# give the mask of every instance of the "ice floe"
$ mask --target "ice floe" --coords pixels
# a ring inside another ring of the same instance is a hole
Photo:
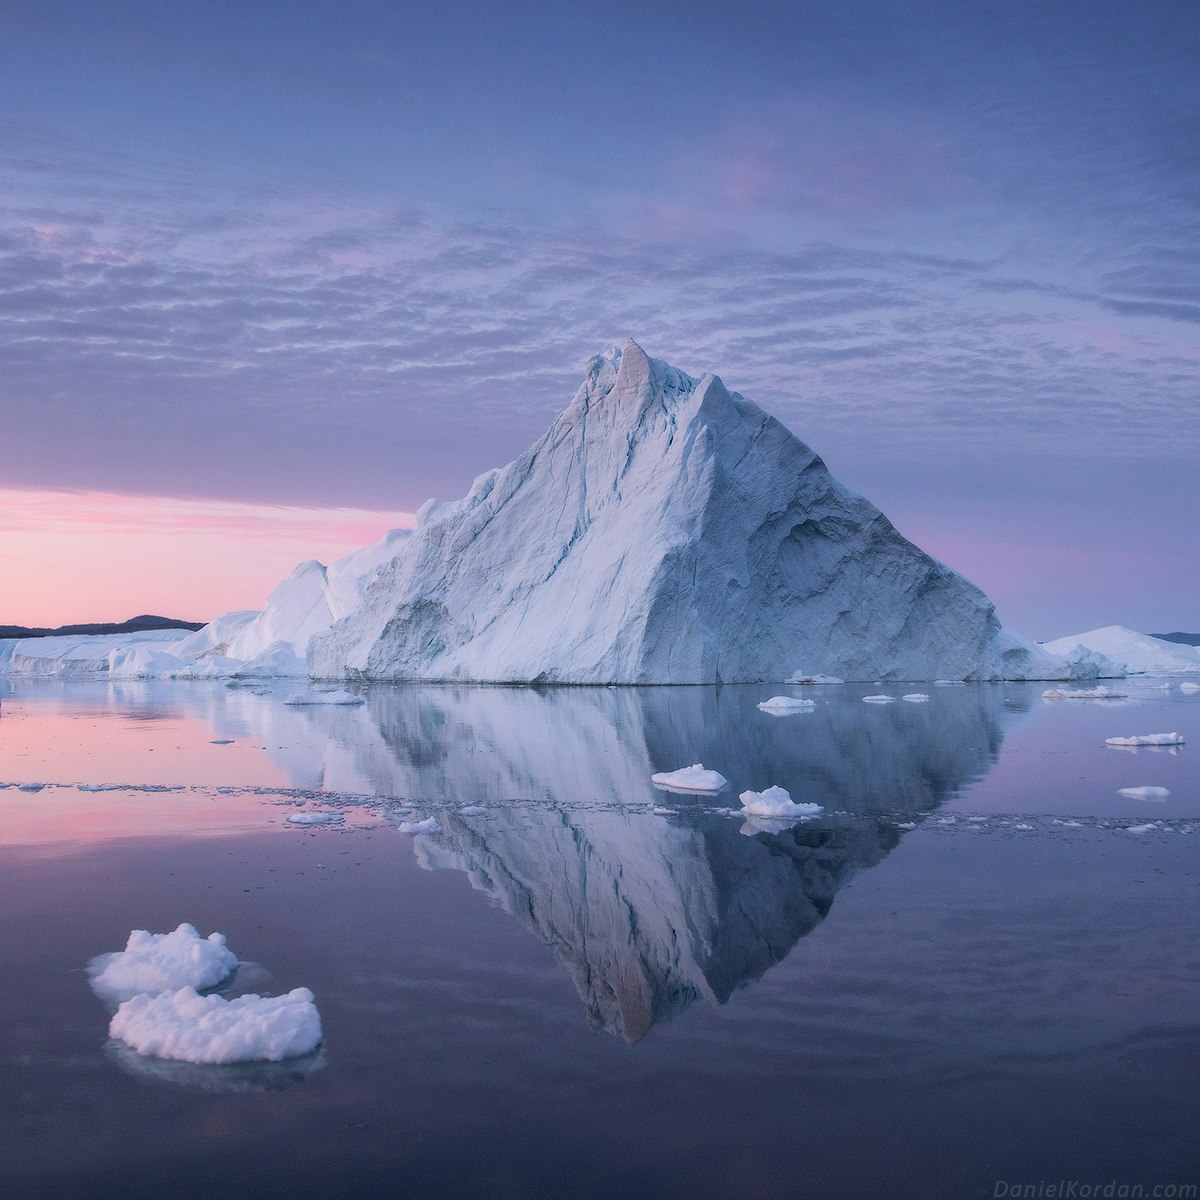
[[[762,792],[744,791],[739,797],[745,813],[762,817],[811,817],[819,815],[823,810],[821,805],[813,803],[795,803],[786,789],[776,785],[769,787]]]
[[[1200,684],[1189,681],[1179,684],[1179,690],[1184,693],[1191,693],[1200,692]]]
[[[1086,689],[1052,688],[1043,691],[1042,698],[1047,701],[1074,700],[1114,700],[1126,698],[1126,693],[1115,690],[1104,685],[1100,685],[1094,688]]]
[[[223,934],[215,932],[204,939],[191,924],[185,922],[169,933],[156,934],[143,930],[132,930],[123,951],[100,955],[91,961],[88,968],[92,989],[104,998],[124,998],[140,993],[159,993],[188,986],[201,991],[215,986],[228,978],[238,967],[238,959],[228,948]]]
[[[1154,801],[1161,801],[1169,798],[1171,793],[1167,788],[1159,786],[1138,786],[1119,789],[1119,794],[1127,798]]]
[[[929,701],[930,695],[923,693],[912,693],[901,696],[903,700],[910,703],[924,703]]]
[[[674,771],[651,774],[651,782],[657,787],[671,791],[712,793],[718,791],[727,785],[728,781],[716,771],[706,769],[700,762]]]
[[[220,1064],[260,1061],[278,1061],[310,1053],[322,1042],[322,1027],[312,992],[302,986],[276,998],[251,994],[229,1000],[217,995],[202,995],[190,986],[153,995],[139,994],[121,1003],[109,1026],[109,1034],[143,1055],[195,1063]]]
[[[343,814],[330,812],[301,812],[288,815],[284,820],[290,824],[304,827],[311,826],[326,826],[344,823]]]
[[[1106,745],[1118,747],[1139,747],[1176,746],[1184,744],[1184,738],[1177,732],[1112,737],[1104,739]]]
[[[777,715],[781,715],[813,709],[817,701],[811,699],[782,696],[774,696],[769,699],[757,704],[757,708],[763,711]]]
[[[895,702],[895,697],[883,694],[876,694],[862,697],[863,701],[867,703],[883,704]]]

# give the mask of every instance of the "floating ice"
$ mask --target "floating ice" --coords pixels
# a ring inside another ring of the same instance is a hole
[[[459,812],[464,815],[483,815],[488,811],[486,807],[478,805],[467,805],[460,807]]]
[[[211,988],[228,978],[238,966],[238,958],[227,948],[225,936],[216,932],[203,939],[190,923],[182,923],[171,933],[153,934],[145,930],[132,930],[124,951],[101,955],[91,961],[88,968],[93,990],[102,997],[125,998],[140,993],[161,993],[186,986],[199,990]]]
[[[1190,681],[1179,684],[1179,690],[1184,693],[1191,693],[1200,692],[1200,685]]]
[[[862,698],[864,702],[880,704],[891,703],[895,701],[895,697],[889,695],[879,694],[875,695],[866,696]]]
[[[362,697],[349,692],[343,689],[318,689],[294,693],[285,700],[286,705],[339,705],[352,706],[361,705],[366,703]]]
[[[1159,827],[1157,822],[1151,822],[1149,823],[1126,827],[1126,832],[1136,835],[1141,835],[1151,831],[1155,830]]]
[[[1128,798],[1134,799],[1160,801],[1169,798],[1171,793],[1167,788],[1159,786],[1139,786],[1119,789],[1119,794]]]
[[[656,786],[667,790],[687,792],[715,792],[726,786],[728,781],[716,771],[705,769],[700,762],[671,772],[652,773],[651,782]]]
[[[192,986],[156,995],[137,995],[121,1004],[109,1025],[109,1033],[143,1055],[195,1063],[229,1063],[282,1060],[312,1052],[322,1041],[322,1027],[311,990],[302,987],[275,998],[252,994],[228,1000],[216,995],[200,995]]]
[[[966,686],[965,681],[952,679],[938,679],[934,681],[934,686],[947,687],[951,687]]]
[[[406,821],[402,822],[397,826],[400,832],[411,834],[439,833],[441,829],[440,822],[434,817],[429,817],[422,820]]]
[[[40,782],[27,782],[18,784],[18,790],[24,792],[31,793],[38,792],[46,788],[47,784]]]
[[[1177,732],[1163,733],[1117,737],[1111,737],[1104,740],[1106,745],[1119,747],[1158,746],[1174,746],[1184,744],[1184,738]]]
[[[298,826],[325,826],[343,823],[344,819],[343,814],[330,812],[302,812],[288,815],[285,819],[287,823]]]
[[[222,738],[218,739],[211,739],[209,744],[218,745],[228,745],[234,743],[234,739],[226,738]]]
[[[911,703],[923,703],[928,702],[930,698],[928,694],[920,693],[905,694],[902,698],[905,701]]]
[[[1071,700],[1105,700],[1124,699],[1127,695],[1103,685],[1088,689],[1051,688],[1043,691],[1042,698],[1048,701]]]
[[[756,816],[769,817],[809,817],[819,815],[823,810],[821,805],[813,803],[798,803],[793,801],[788,791],[780,786],[770,786],[762,792],[747,791],[740,794],[739,798],[746,813]]]
[[[815,708],[816,700],[783,696],[774,696],[769,699],[757,704],[757,708],[766,712],[780,715]]]

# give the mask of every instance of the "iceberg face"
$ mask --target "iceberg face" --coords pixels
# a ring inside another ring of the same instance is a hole
[[[1032,644],[1004,634],[984,593],[904,539],[876,507],[835,481],[819,457],[775,420],[710,374],[698,380],[651,358],[632,341],[590,361],[582,388],[544,436],[513,464],[480,477],[461,502],[427,506],[405,552],[384,565],[364,591],[363,604],[309,644],[309,666],[314,677],[441,681],[685,684],[782,680],[801,672],[849,679],[1068,678],[1070,668]]]
[[[1043,649],[1061,656],[1102,656],[1116,666],[1121,673],[1137,674],[1148,673],[1158,674],[1200,672],[1200,648],[1166,641],[1117,625],[1113,625],[1043,643]]]

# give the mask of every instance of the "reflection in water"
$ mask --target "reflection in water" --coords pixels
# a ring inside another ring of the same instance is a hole
[[[104,1046],[105,1057],[129,1074],[149,1083],[165,1084],[193,1091],[211,1093],[238,1093],[280,1091],[302,1082],[325,1065],[324,1050],[320,1048],[308,1054],[278,1062],[255,1062],[224,1064],[200,1064],[142,1056],[122,1042],[111,1038]]]
[[[752,689],[534,689],[375,688],[363,710],[290,710],[259,702],[245,711],[270,725],[254,729],[298,785],[401,798],[436,812],[441,830],[413,842],[423,867],[457,869],[536,934],[569,970],[594,1025],[635,1041],[700,998],[719,1003],[761,976],[827,915],[836,893],[856,870],[874,865],[898,843],[906,817],[929,811],[991,766],[1014,710],[998,688],[957,689],[931,704],[866,707],[854,689],[830,689],[813,711],[783,720],[756,711]],[[744,825],[730,814],[739,791],[777,783],[826,811],[817,821]],[[672,797],[669,809],[649,782],[650,773],[700,761],[728,777],[731,786],[715,797]]]

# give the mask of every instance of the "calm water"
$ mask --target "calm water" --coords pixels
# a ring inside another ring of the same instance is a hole
[[[1200,697],[1137,681],[1125,701],[1043,703],[1040,686],[925,687],[928,704],[864,705],[876,686],[811,689],[815,710],[777,718],[754,707],[778,688],[646,689],[373,688],[362,708],[288,708],[286,685],[258,691],[203,684],[14,683],[0,701],[0,878],[4,989],[0,995],[0,1196],[985,1197],[1017,1184],[1199,1184],[1200,1050]],[[83,967],[94,954],[121,947],[130,928],[170,929],[183,920],[223,932],[244,961],[231,991],[314,989],[327,1036],[316,1057],[271,1067],[201,1068],[142,1059],[106,1042],[108,1013],[89,991]],[[799,825],[744,822],[736,792],[773,784],[826,811]],[[676,796],[651,787],[649,774],[701,761],[731,781],[717,797]],[[1176,752],[1106,750],[1105,736],[1173,730],[1193,742]],[[339,811],[342,826],[302,831],[285,822],[297,811]],[[1122,798],[1120,787],[1166,786],[1165,802]],[[398,823],[435,815],[439,832],[407,836]]]

